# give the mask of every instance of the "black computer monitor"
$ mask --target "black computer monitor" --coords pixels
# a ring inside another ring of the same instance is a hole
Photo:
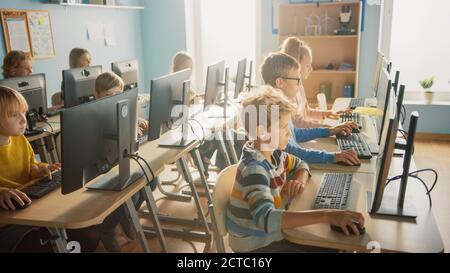
[[[396,95],[398,95],[399,79],[400,75],[400,71],[396,71],[394,80],[392,84],[393,85],[393,89]]]
[[[136,138],[136,113],[138,90],[134,89],[129,91],[65,109],[61,113],[62,173],[62,194],[68,194],[81,188],[88,182],[102,174],[107,174],[87,188],[117,191],[121,191],[141,176],[141,173],[130,174],[130,161],[128,155],[134,153]],[[119,165],[118,171],[110,171],[115,165]]]
[[[397,116],[392,116],[389,120],[389,125],[383,137],[383,148],[377,160],[377,169],[375,182],[373,191],[367,193],[367,202],[369,214],[376,215],[394,216],[408,218],[416,218],[417,214],[414,203],[409,200],[405,203],[406,187],[409,175],[409,171],[418,117],[418,113],[412,113],[407,143],[405,146],[405,154],[403,164],[403,171],[400,177],[400,188],[398,194],[386,194],[385,191],[388,179],[391,162],[396,145],[395,144],[399,121]],[[398,183],[393,180],[392,183]]]
[[[379,80],[382,68],[383,67],[384,57],[383,53],[379,52],[378,52],[377,56],[377,60],[374,73],[372,80],[372,90],[374,94],[374,97],[378,96],[377,95]]]
[[[191,69],[186,69],[181,71],[169,74],[159,78],[151,80],[150,100],[149,123],[148,140],[152,141],[160,138],[158,144],[162,146],[186,146],[194,140],[190,138],[184,137],[187,129],[188,107],[181,107],[188,105],[189,80],[191,73]],[[169,130],[178,126],[177,121],[181,129],[178,135],[175,133],[162,139],[159,137]]]
[[[238,66],[237,70],[235,87],[234,98],[237,99],[239,95],[244,89],[245,86],[246,70],[247,59],[245,58],[238,62]]]
[[[130,60],[128,61],[115,62],[111,64],[111,66],[112,72],[121,77],[124,82],[124,91],[130,90],[131,89],[138,88],[139,76],[139,65],[138,60]]]
[[[216,104],[219,95],[222,95],[219,91],[224,84],[225,61],[221,61],[217,63],[209,66],[208,67],[207,72],[206,87],[204,101],[204,109],[210,105]]]
[[[27,128],[25,132],[26,136],[36,135],[42,133],[44,130],[36,125],[37,122],[42,119],[47,112],[46,82],[45,74],[37,74],[25,77],[3,79],[0,83],[0,85],[6,86],[11,88],[21,93],[27,102],[29,109],[26,115],[27,121]]]
[[[380,76],[379,89],[377,93],[377,113],[375,118],[376,122],[377,136],[378,144],[380,144],[381,138],[383,131],[384,123],[386,115],[386,110],[388,109],[389,99],[391,92],[392,86],[390,78],[387,70],[383,69]]]
[[[95,82],[97,78],[102,72],[102,66],[93,66],[91,67],[81,68],[77,68],[63,71],[63,82],[64,86],[63,91],[64,104],[65,108],[69,108],[94,100]]]

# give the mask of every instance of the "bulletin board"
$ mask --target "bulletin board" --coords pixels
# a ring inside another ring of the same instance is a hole
[[[51,23],[50,16],[48,11],[16,10],[2,10],[1,12],[3,31],[7,52],[14,50],[19,50],[30,53],[36,59],[43,59],[55,57],[55,52],[52,28]]]

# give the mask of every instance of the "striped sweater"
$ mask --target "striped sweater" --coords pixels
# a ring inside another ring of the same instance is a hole
[[[282,221],[282,215],[289,201],[280,195],[282,187],[289,181],[295,179],[301,169],[305,169],[309,171],[307,164],[296,157],[287,153],[278,150],[273,153],[273,163],[267,161],[261,152],[255,149],[252,142],[247,142],[244,147],[238,167],[236,177],[227,211],[227,228],[229,232],[229,242],[232,249],[237,252],[249,252],[266,246],[272,243],[283,239],[281,227]]]

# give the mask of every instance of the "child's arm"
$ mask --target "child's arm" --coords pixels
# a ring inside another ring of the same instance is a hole
[[[308,180],[310,179],[311,175],[309,170],[309,166],[304,162],[303,162],[298,158],[290,154],[286,153],[286,157],[285,166],[287,182],[284,186],[282,192],[291,200],[296,196],[304,191],[305,186]]]
[[[316,210],[312,211],[284,211],[282,218],[282,229],[291,229],[304,226],[321,223],[327,223],[341,227],[346,235],[351,235],[347,228],[348,225],[353,230],[355,234],[360,234],[358,229],[353,221],[357,222],[362,226],[364,226],[364,218],[362,214],[357,212],[346,211],[336,210]]]

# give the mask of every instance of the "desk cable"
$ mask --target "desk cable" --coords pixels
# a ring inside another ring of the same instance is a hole
[[[432,207],[432,202],[431,193],[435,187],[437,183],[438,179],[438,173],[433,169],[422,169],[410,173],[409,172],[408,177],[410,177],[420,181],[422,183],[426,190],[426,195],[428,195],[430,208]],[[431,188],[428,188],[428,187],[424,180],[417,175],[424,172],[430,172],[434,174],[435,178],[433,184]],[[387,180],[386,187],[391,183],[391,182],[400,180],[402,177],[402,175],[398,175]]]

